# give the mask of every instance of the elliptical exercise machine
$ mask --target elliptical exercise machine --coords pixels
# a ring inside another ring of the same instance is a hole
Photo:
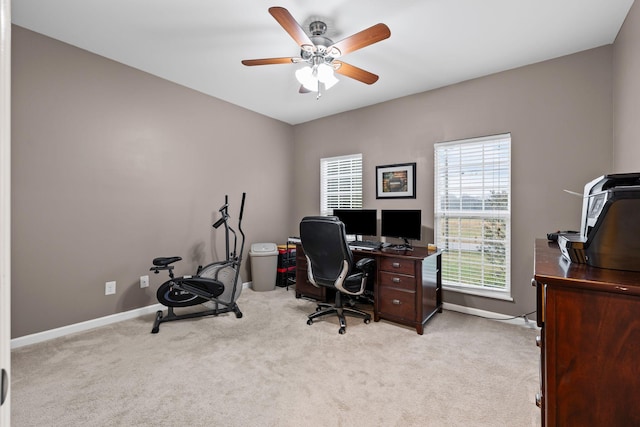
[[[158,333],[160,324],[164,322],[208,316],[215,316],[229,312],[234,312],[237,318],[241,318],[242,314],[236,302],[242,291],[242,281],[240,277],[240,270],[245,239],[244,233],[241,227],[246,193],[243,192],[238,223],[238,230],[242,237],[239,253],[237,250],[237,233],[228,225],[228,196],[225,196],[225,203],[219,210],[221,217],[212,225],[216,230],[223,224],[225,228],[226,250],[226,260],[211,263],[203,267],[199,266],[195,276],[187,275],[179,277],[174,277],[172,264],[183,259],[179,257],[158,257],[153,260],[153,266],[149,269],[156,274],[161,270],[168,270],[169,280],[160,285],[157,291],[157,300],[169,308],[165,316],[162,310],[157,311],[153,327],[151,333]],[[174,313],[174,307],[189,307],[199,304],[204,304],[210,308],[202,311],[179,314]],[[233,250],[230,252],[230,233],[234,235]]]

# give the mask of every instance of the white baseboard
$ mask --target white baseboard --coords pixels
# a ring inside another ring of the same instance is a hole
[[[130,319],[158,311],[165,308],[161,303],[152,305],[132,310],[102,317],[54,329],[20,337],[11,340],[11,349],[13,349],[41,342],[78,332],[89,330],[98,327],[103,326]]]
[[[126,320],[142,316],[147,314],[154,313],[159,310],[166,308],[163,304],[156,304],[136,309],[107,316],[62,327],[29,335],[16,338],[11,340],[11,349],[13,349],[37,343],[64,336],[73,333],[80,332]],[[252,282],[243,282],[243,289],[249,288]]]
[[[528,319],[525,317],[516,317],[499,313],[492,312],[475,308],[458,305],[444,302],[443,305],[443,309],[482,317],[516,325],[531,328],[538,328],[535,320]]]

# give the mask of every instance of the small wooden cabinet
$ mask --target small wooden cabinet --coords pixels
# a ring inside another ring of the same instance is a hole
[[[580,264],[572,264],[563,259],[557,245],[541,239],[536,241],[534,283],[537,288],[537,319],[542,332],[536,341],[541,350],[541,389],[536,400],[542,410],[542,424],[547,427],[640,426],[640,273],[603,269]]]
[[[308,298],[323,302],[328,302],[327,292],[327,288],[323,287],[316,287],[308,281],[307,264],[307,260],[300,244],[297,244],[296,249],[296,298]]]
[[[417,247],[412,251],[381,250],[375,251],[363,251],[353,250],[355,259],[366,257],[376,259],[376,271],[374,275],[374,318],[376,322],[382,319],[409,326],[414,327],[419,334],[423,334],[424,324],[436,313],[442,311],[441,264],[441,251],[428,252],[427,248]],[[296,298],[305,297],[325,302],[333,297],[334,293],[328,294],[328,289],[324,287],[316,287],[309,283],[307,276],[307,262],[302,246],[298,245],[296,249],[297,256],[296,265]]]

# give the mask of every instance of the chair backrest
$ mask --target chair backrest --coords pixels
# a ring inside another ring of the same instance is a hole
[[[335,287],[340,285],[350,273],[353,267],[353,256],[347,242],[344,224],[336,216],[312,216],[303,218],[300,224],[300,237],[302,246],[308,261],[308,278],[313,284],[329,287]]]

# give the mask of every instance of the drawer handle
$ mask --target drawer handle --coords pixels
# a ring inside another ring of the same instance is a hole
[[[400,305],[401,303],[401,301],[397,299],[393,299],[392,302],[395,305]]]
[[[398,262],[393,262],[392,265],[394,268],[398,268],[400,267],[400,263]]]
[[[391,280],[395,283],[400,283],[401,280],[399,279],[401,278],[395,277]]]
[[[540,393],[536,393],[535,398],[535,402],[537,407],[541,407],[542,403],[542,394]]]

